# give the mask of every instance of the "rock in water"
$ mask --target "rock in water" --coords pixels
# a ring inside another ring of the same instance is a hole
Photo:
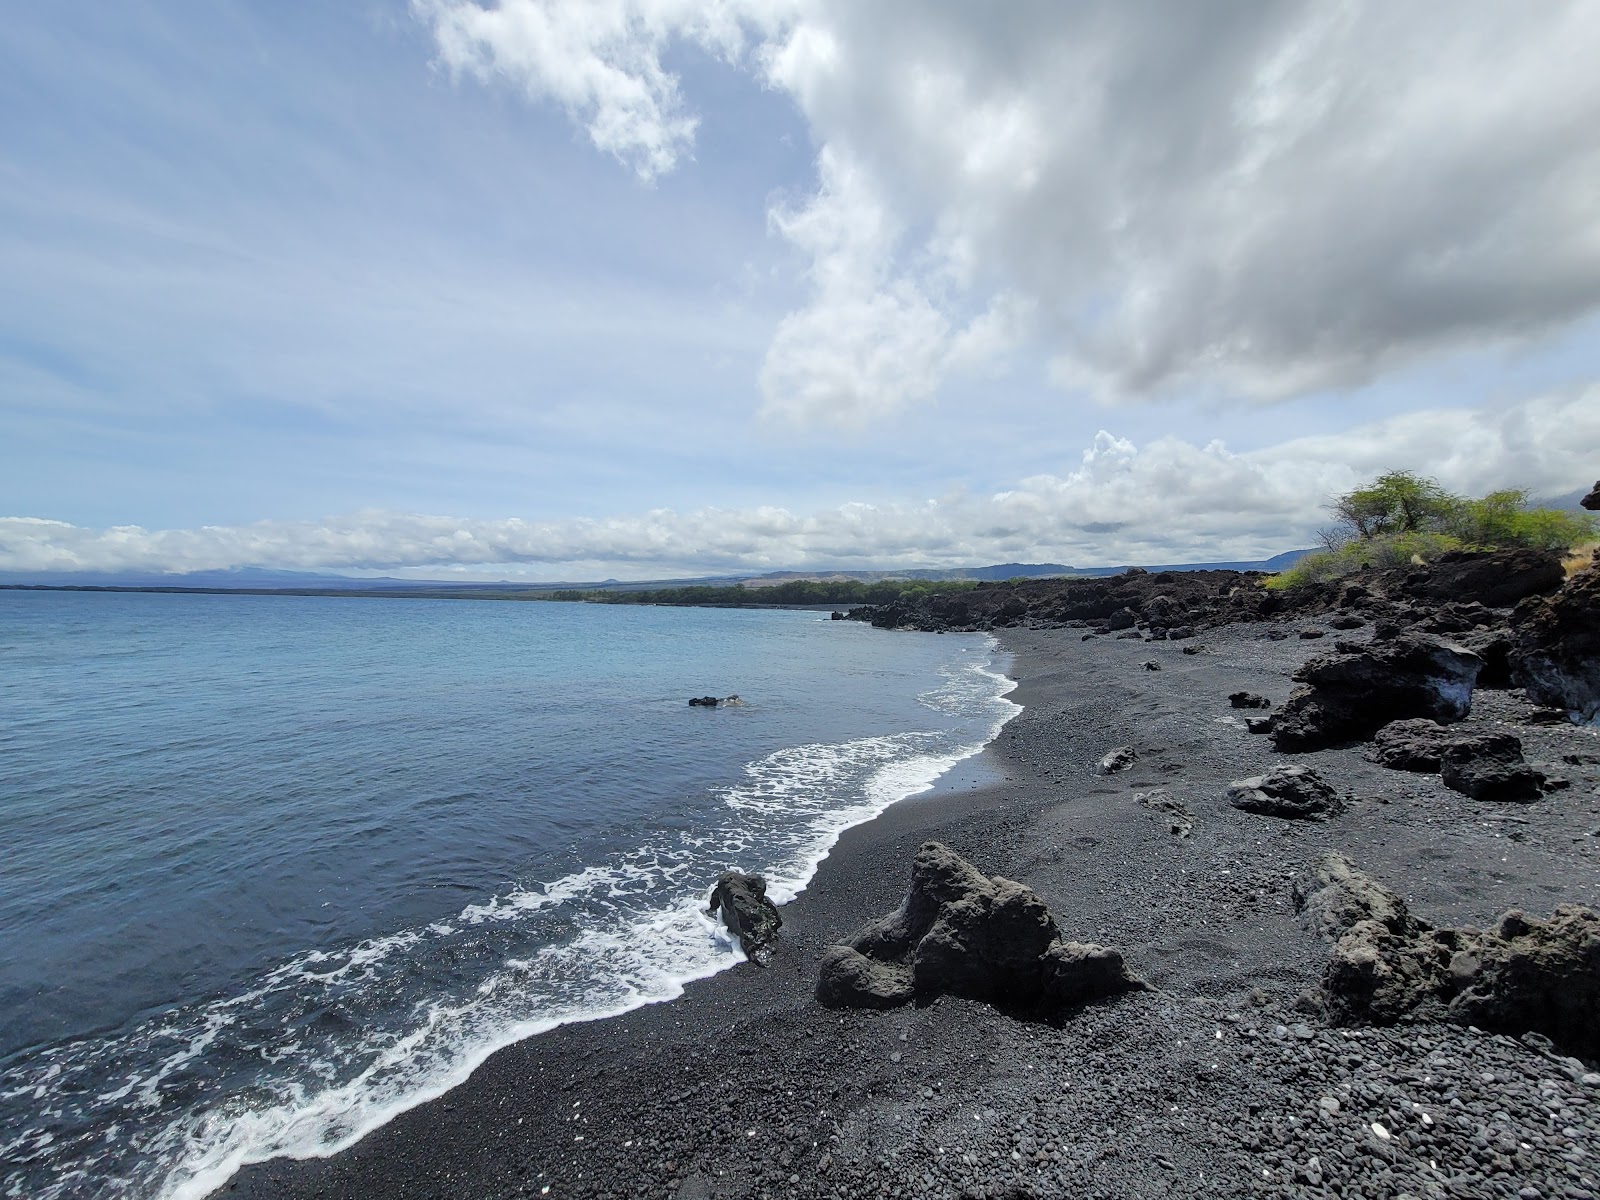
[[[761,876],[729,871],[721,875],[709,898],[707,911],[719,916],[726,927],[737,937],[744,952],[750,960],[764,966],[770,959],[772,946],[782,925],[782,919],[776,907],[766,896],[766,880]]]
[[[1369,761],[1394,769],[1430,773],[1439,771],[1445,750],[1457,741],[1457,734],[1427,717],[1390,722],[1376,733],[1366,755]]]
[[[1525,763],[1520,740],[1513,735],[1504,733],[1486,733],[1456,739],[1442,751],[1441,778],[1447,786],[1474,799],[1495,802],[1524,802],[1538,799],[1543,791],[1544,775]]]
[[[1468,650],[1437,638],[1408,632],[1389,640],[1360,647],[1342,644],[1333,654],[1310,659],[1292,678],[1302,684],[1280,709],[1271,734],[1277,748],[1288,751],[1312,750],[1367,738],[1394,719],[1427,718],[1443,722],[1459,721],[1469,714],[1471,693],[1483,661]]]
[[[1227,790],[1227,801],[1235,808],[1254,813],[1290,819],[1313,819],[1341,812],[1345,806],[1334,791],[1313,769],[1300,766],[1278,766],[1263,774],[1231,783]]]
[[[1600,718],[1600,564],[1593,564],[1575,574],[1557,594],[1520,606],[1515,616],[1516,644],[1511,656],[1513,678],[1535,703],[1566,709],[1585,722]]]
[[[1600,1055],[1600,913],[1581,905],[1561,904],[1547,921],[1508,911],[1492,930],[1437,929],[1413,916],[1398,896],[1358,870],[1339,854],[1326,855],[1312,879],[1295,889],[1296,904],[1322,935],[1335,943],[1320,986],[1325,1011],[1333,1024],[1388,1024],[1409,1017],[1442,1018],[1506,1034],[1541,1033],[1572,1054],[1590,1058]]]
[[[918,996],[951,993],[1019,1010],[1054,1010],[1146,986],[1128,971],[1118,950],[1065,941],[1047,907],[1029,887],[1001,878],[987,878],[943,844],[925,842],[914,859],[910,889],[900,908],[859,931],[848,945],[830,947],[821,959],[816,995],[820,1002],[833,1007],[890,1007]]]
[[[1271,701],[1265,697],[1244,691],[1229,694],[1228,698],[1231,707],[1235,709],[1267,709],[1271,707]]]

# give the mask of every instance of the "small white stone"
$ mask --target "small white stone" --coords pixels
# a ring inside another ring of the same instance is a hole
[[[1372,1122],[1370,1127],[1374,1135],[1385,1142],[1391,1138],[1390,1132],[1383,1124],[1376,1122]]]

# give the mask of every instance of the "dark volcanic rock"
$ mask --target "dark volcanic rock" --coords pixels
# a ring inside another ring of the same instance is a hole
[[[837,1008],[893,1008],[912,1000],[915,994],[908,965],[869,958],[850,946],[832,946],[825,951],[820,962],[816,998],[826,1006]]]
[[[1263,774],[1231,783],[1227,790],[1227,801],[1235,808],[1254,813],[1291,819],[1312,819],[1339,812],[1344,807],[1334,790],[1312,769],[1301,766],[1278,766]]]
[[[1424,717],[1391,722],[1376,733],[1366,753],[1367,759],[1380,765],[1401,770],[1430,773],[1439,771],[1445,750],[1456,742],[1457,734],[1437,722]]]
[[[1247,731],[1252,734],[1261,735],[1269,734],[1274,726],[1274,718],[1269,716],[1261,718],[1246,718],[1245,722]]]
[[[1445,722],[1462,720],[1470,711],[1470,695],[1483,660],[1461,647],[1426,635],[1404,633],[1388,641],[1358,647],[1341,644],[1334,653],[1309,660],[1292,678],[1303,684],[1280,709],[1271,737],[1280,750],[1306,751],[1366,738],[1393,720],[1423,717]]]
[[[1559,554],[1527,547],[1494,551],[1455,551],[1444,554],[1422,571],[1409,571],[1401,588],[1406,595],[1440,604],[1473,602],[1493,608],[1508,608],[1528,597],[1550,593],[1561,587],[1564,577]]]
[[[1443,749],[1441,759],[1441,777],[1446,786],[1475,799],[1494,802],[1535,801],[1543,792],[1544,776],[1524,762],[1520,739],[1508,733],[1485,733],[1456,739]]]
[[[1231,707],[1235,709],[1266,709],[1271,707],[1271,702],[1268,698],[1245,691],[1240,691],[1229,695],[1228,699]]]
[[[1295,888],[1296,905],[1319,933],[1335,943],[1320,988],[1325,1013],[1333,1024],[1390,1024],[1407,1017],[1442,1018],[1498,1032],[1542,1034],[1569,1052],[1591,1058],[1600,1055],[1600,913],[1581,905],[1561,904],[1547,921],[1513,911],[1504,915],[1493,930],[1435,928],[1413,916],[1396,894],[1356,869],[1339,854],[1324,857],[1311,879]]]
[[[1582,507],[1589,510],[1600,510],[1600,481],[1597,481],[1593,489],[1585,496],[1579,502]]]
[[[1515,617],[1516,644],[1512,656],[1512,675],[1535,703],[1564,708],[1588,722],[1600,715],[1600,563],[1581,570],[1556,594],[1520,607]]]
[[[914,860],[910,890],[898,910],[862,929],[847,946],[829,948],[821,961],[816,997],[826,1005],[888,1007],[915,997],[949,993],[1021,1010],[1058,1009],[1145,986],[1128,972],[1118,950],[1064,941],[1052,915],[1032,889],[1002,878],[988,878],[942,844],[930,842],[923,845]]]
[[[761,876],[729,871],[721,875],[709,898],[708,911],[719,916],[726,927],[737,937],[744,952],[751,961],[764,966],[770,958],[772,945],[782,925],[782,918],[774,904],[766,897],[766,880]]]

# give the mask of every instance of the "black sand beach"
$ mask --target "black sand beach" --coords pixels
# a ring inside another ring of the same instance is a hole
[[[1384,1028],[1331,1028],[1297,1001],[1319,978],[1329,950],[1293,911],[1292,883],[1327,850],[1341,851],[1436,925],[1489,924],[1510,907],[1544,915],[1560,902],[1600,902],[1600,728],[1526,723],[1531,710],[1519,691],[1478,692],[1468,725],[1516,730],[1531,762],[1572,782],[1532,804],[1484,804],[1445,789],[1438,776],[1391,771],[1366,762],[1359,747],[1294,755],[1351,798],[1345,813],[1314,823],[1238,812],[1224,801],[1225,785],[1283,759],[1266,738],[1249,735],[1226,696],[1243,688],[1282,703],[1293,671],[1323,644],[1266,638],[1263,624],[1210,629],[1187,643],[1080,638],[1073,630],[1005,630],[1023,710],[985,754],[1000,783],[909,800],[843,838],[804,895],[783,910],[784,931],[770,967],[746,965],[692,986],[680,1000],[542,1035],[497,1053],[463,1087],[407,1113],[334,1158],[248,1167],[219,1194],[253,1197],[736,1197],[1587,1196],[1600,1191],[1600,1074],[1542,1042],[1431,1022]],[[983,871],[1027,883],[1047,901],[1067,937],[1116,945],[1154,990],[1087,1007],[1058,1022],[1026,1021],[954,996],[886,1012],[824,1009],[812,996],[821,951],[900,903],[916,847],[929,838],[945,842]],[[1161,787],[1192,813],[1193,834],[1181,838],[1135,795]],[[1109,777],[1094,771],[1102,754],[1119,744],[1136,748],[1134,768]]]

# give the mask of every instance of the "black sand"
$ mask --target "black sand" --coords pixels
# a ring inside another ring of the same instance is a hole
[[[1534,763],[1573,782],[1533,805],[1483,805],[1444,789],[1438,778],[1381,769],[1350,748],[1296,756],[1352,797],[1348,812],[1322,823],[1294,823],[1237,812],[1221,799],[1225,784],[1283,759],[1226,702],[1239,689],[1284,699],[1292,670],[1326,643],[1265,640],[1258,625],[1210,631],[1196,644],[1080,639],[1074,631],[1006,631],[1024,708],[986,755],[1002,783],[907,801],[843,838],[804,895],[784,910],[784,937],[769,969],[746,965],[691,987],[679,1001],[541,1035],[496,1054],[461,1088],[403,1115],[334,1158],[248,1167],[221,1193],[255,1197],[1168,1196],[1302,1195],[1583,1197],[1600,1191],[1600,1075],[1533,1039],[1512,1039],[1447,1025],[1333,1031],[1295,1003],[1319,975],[1327,951],[1293,914],[1291,881],[1323,852],[1334,848],[1401,893],[1417,914],[1438,924],[1488,923],[1512,906],[1543,914],[1564,900],[1600,905],[1600,766],[1560,762],[1564,754],[1600,755],[1600,729],[1530,726],[1520,692],[1478,692],[1471,724],[1513,727]],[[1018,1021],[984,1005],[951,998],[886,1013],[824,1010],[811,997],[819,951],[900,902],[914,849],[927,838],[946,842],[984,871],[1029,883],[1048,901],[1067,937],[1113,943],[1158,990],[1085,1009],[1056,1026]],[[1193,834],[1183,839],[1135,795],[1166,788],[1192,812]],[[1093,768],[1106,750],[1126,743],[1139,752],[1131,771],[1103,778]]]

